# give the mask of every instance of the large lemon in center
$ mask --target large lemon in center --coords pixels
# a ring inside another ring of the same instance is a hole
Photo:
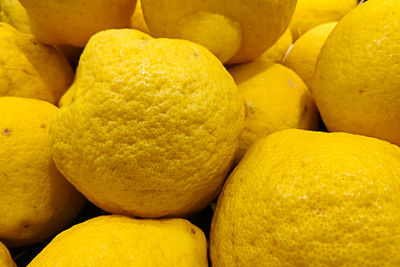
[[[201,209],[217,195],[230,168],[238,145],[238,139],[244,124],[244,107],[239,98],[236,85],[219,60],[203,47],[184,40],[156,39],[135,30],[110,30],[95,35],[89,42],[82,56],[74,85],[70,90],[76,90],[71,104],[67,102],[51,125],[52,149],[55,163],[68,180],[90,200],[109,212],[127,214],[144,217],[181,216]]]

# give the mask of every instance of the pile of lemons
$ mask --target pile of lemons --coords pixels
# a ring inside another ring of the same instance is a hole
[[[364,3],[353,0],[140,0],[0,0],[0,267],[15,266],[14,249],[49,241],[27,266],[221,266],[400,266],[400,143],[400,33],[400,3],[396,0],[370,0]],[[187,218],[210,205],[215,208],[209,234],[196,226]],[[69,227],[88,201],[108,213]]]

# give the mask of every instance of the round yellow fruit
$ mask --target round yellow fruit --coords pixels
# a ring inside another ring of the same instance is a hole
[[[141,0],[137,0],[136,6],[135,10],[131,19],[131,28],[139,30],[147,34],[150,34],[150,32],[147,26],[146,22],[144,18],[142,9]]]
[[[53,235],[72,220],[79,211],[84,203],[84,199],[64,178],[57,170],[52,160],[50,142],[48,135],[49,124],[58,111],[57,107],[41,100],[12,97],[0,97],[0,215],[0,240],[4,242],[9,246],[25,246],[41,241]]]
[[[338,21],[351,10],[357,6],[359,0],[298,0],[297,3],[296,9],[293,15],[292,21],[290,27],[291,28],[294,40],[296,40],[303,34],[309,30],[317,26],[325,23]]]
[[[265,52],[261,55],[261,59],[276,63],[281,63],[282,60],[286,54],[293,42],[293,40],[290,28],[288,28],[278,41],[270,48]]]
[[[0,266],[3,267],[17,267],[12,259],[10,254],[6,246],[1,242],[0,243]]]
[[[20,0],[21,4],[25,7],[30,22],[31,30],[40,41],[47,44],[67,44],[79,47],[84,47],[91,36],[100,31],[108,29],[125,28],[129,26],[132,15],[135,8],[136,0],[71,0],[67,1],[57,0]]]
[[[171,1],[155,0],[142,0],[144,16],[150,31],[154,36],[185,39],[198,43],[206,47],[224,63],[230,64],[250,61],[259,56],[274,44],[285,31],[290,21],[296,4],[296,0],[251,0],[247,1],[233,0],[228,2],[209,0],[202,1],[194,0],[175,0]]]
[[[35,98],[56,104],[61,96],[67,89],[73,81],[73,71],[68,62],[62,54],[52,47],[40,44],[33,35],[23,33],[16,30],[6,23],[0,23],[0,87],[0,96],[13,96]]]
[[[337,22],[330,22],[332,23],[323,24],[316,27],[308,31],[299,38],[293,45],[285,58],[284,57],[283,64],[292,69],[302,78],[309,88],[311,88],[314,75],[315,68],[321,49],[329,35],[333,30],[337,24]]]
[[[295,128],[315,130],[319,128],[320,121],[318,113],[312,97],[307,87],[301,79],[291,70],[279,64],[270,63],[262,60],[257,60],[250,63],[239,65],[229,69],[238,86],[240,96],[244,104],[246,113],[245,127],[241,135],[237,157],[239,159],[243,156],[248,148],[257,140],[273,132],[290,128]]]
[[[31,33],[31,32],[26,12],[24,8],[20,3],[18,0],[0,0],[0,21],[3,22],[7,23],[11,25],[20,31],[26,33]]]
[[[82,55],[70,97],[73,101],[63,106],[51,125],[51,131],[53,158],[58,168],[70,182],[90,200],[100,207],[112,213],[127,214],[142,217],[180,216],[200,210],[208,204],[219,192],[233,161],[244,122],[244,107],[238,96],[237,88],[232,78],[218,59],[202,46],[184,40],[154,39],[138,30],[106,30],[92,37]]]
[[[218,201],[212,224],[210,253],[213,266],[396,266],[400,265],[400,176],[400,148],[387,142],[378,139],[344,133],[326,133],[291,129],[274,133],[256,143],[252,146],[228,180]]]
[[[25,33],[31,33],[31,32],[27,15],[25,8],[22,6],[18,0],[0,0],[0,21],[10,24],[18,30]],[[82,51],[82,48],[76,47],[69,45],[60,45],[54,47],[58,48],[62,52],[71,64],[71,65],[76,66],[79,60],[79,57]]]
[[[341,131],[374,137],[385,140],[400,146],[400,92],[399,88],[400,80],[400,72],[397,67],[400,63],[400,34],[397,26],[400,22],[400,3],[396,1],[371,0],[356,8],[341,20],[326,42],[321,51],[317,64],[315,78],[313,86],[313,94],[323,120],[329,131]]]
[[[207,254],[207,245],[204,233],[198,228],[185,219],[142,220],[116,215],[97,217],[72,227],[56,236],[28,266],[49,267],[57,266],[61,267],[78,266],[150,266],[203,267],[208,267]]]

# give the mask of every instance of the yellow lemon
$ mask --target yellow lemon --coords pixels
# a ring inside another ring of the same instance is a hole
[[[0,266],[3,267],[17,267],[12,259],[10,254],[6,246],[1,242],[0,243]]]
[[[282,60],[286,54],[293,42],[293,40],[290,28],[285,31],[285,32],[281,37],[274,45],[261,55],[261,58],[268,61],[277,63],[281,63]]]
[[[28,266],[49,267],[57,266],[61,267],[78,266],[140,266],[157,267],[161,266],[192,267],[207,267],[207,243],[203,232],[188,221],[183,219],[142,220],[116,215],[97,217],[72,227],[56,236]]]
[[[139,30],[147,34],[150,34],[150,32],[147,26],[146,22],[144,18],[142,9],[141,0],[137,0],[136,6],[135,10],[131,19],[131,28]]]
[[[18,0],[0,0],[0,21],[5,22],[11,25],[21,32],[27,33],[31,33],[27,15],[25,8],[22,6]],[[79,57],[82,51],[82,48],[75,47],[68,45],[60,45],[56,46],[65,56],[73,66],[77,65],[78,61],[79,61]]]
[[[313,88],[313,94],[323,120],[329,131],[341,131],[375,137],[400,145],[400,92],[399,88],[400,80],[400,72],[397,67],[400,63],[400,36],[397,25],[400,24],[400,5],[398,1],[371,0],[356,8],[341,20],[324,45],[318,60]]]
[[[17,31],[9,25],[4,23],[0,23],[0,63],[2,66],[0,69],[0,96],[16,96],[41,99],[56,104],[61,96],[71,84],[73,79],[73,70],[63,55],[52,47],[40,44],[34,36]]]
[[[26,12],[24,8],[20,3],[18,0],[0,0],[0,21],[7,23],[11,25],[17,29],[22,32],[29,33],[31,33],[27,16]]]
[[[250,63],[239,65],[229,69],[238,86],[240,96],[244,102],[246,118],[245,119],[245,127],[240,138],[238,157],[240,159],[251,145],[257,140],[273,132],[284,129],[293,128],[316,130],[319,126],[319,116],[310,92],[302,80],[291,70],[279,64],[275,64],[261,60],[257,60]]]
[[[387,142],[378,139],[344,133],[325,133],[291,129],[274,133],[254,144],[248,151],[225,185],[223,192],[218,201],[212,224],[210,253],[213,266],[400,266],[400,260],[400,167],[400,148]]]
[[[294,40],[295,40],[303,34],[309,30],[321,24],[338,21],[351,10],[357,6],[359,0],[298,0],[295,12],[294,12],[292,20],[290,27],[291,28]]]
[[[250,61],[259,56],[274,44],[285,31],[289,23],[296,4],[296,0],[250,0],[246,1],[234,0],[228,2],[209,0],[200,1],[196,0],[175,0],[171,1],[155,0],[142,0],[142,4],[145,18],[150,31],[154,36],[186,39],[200,44],[206,47],[224,63],[230,64]]]
[[[44,240],[58,231],[72,220],[79,211],[84,202],[84,198],[71,186],[57,170],[52,160],[50,142],[48,135],[49,123],[58,111],[56,107],[46,102],[34,99],[11,97],[0,97],[0,214],[0,240],[11,246],[22,246],[32,244]]]
[[[76,80],[70,90],[75,90],[75,100],[62,108],[51,125],[51,130],[53,158],[58,168],[88,199],[109,212],[145,217],[180,216],[200,210],[208,204],[219,192],[233,161],[244,122],[244,107],[238,96],[237,88],[232,78],[218,59],[202,46],[184,40],[154,39],[139,31],[127,29],[104,31],[93,36],[84,51],[78,68]]]
[[[32,31],[41,42],[49,44],[67,44],[80,47],[84,47],[90,37],[100,31],[108,29],[121,28],[129,27],[132,15],[135,8],[136,0],[88,0],[84,1],[80,0],[71,0],[67,1],[57,0],[20,0],[21,4],[26,8]]]
[[[336,22],[330,22],[332,23],[323,24],[316,27],[310,30],[301,36],[293,45],[287,55],[283,60],[283,64],[292,69],[303,79],[307,86],[311,87],[315,69],[316,63],[322,47],[329,35],[338,23]]]

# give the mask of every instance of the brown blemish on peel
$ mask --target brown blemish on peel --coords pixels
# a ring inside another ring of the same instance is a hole
[[[197,231],[193,228],[191,228],[191,231],[194,235],[196,232]]]
[[[8,128],[7,128],[3,130],[2,133],[3,135],[10,136],[12,134],[12,130]]]
[[[36,76],[36,75],[32,73],[25,69],[23,69],[22,72],[28,75],[32,76]]]

